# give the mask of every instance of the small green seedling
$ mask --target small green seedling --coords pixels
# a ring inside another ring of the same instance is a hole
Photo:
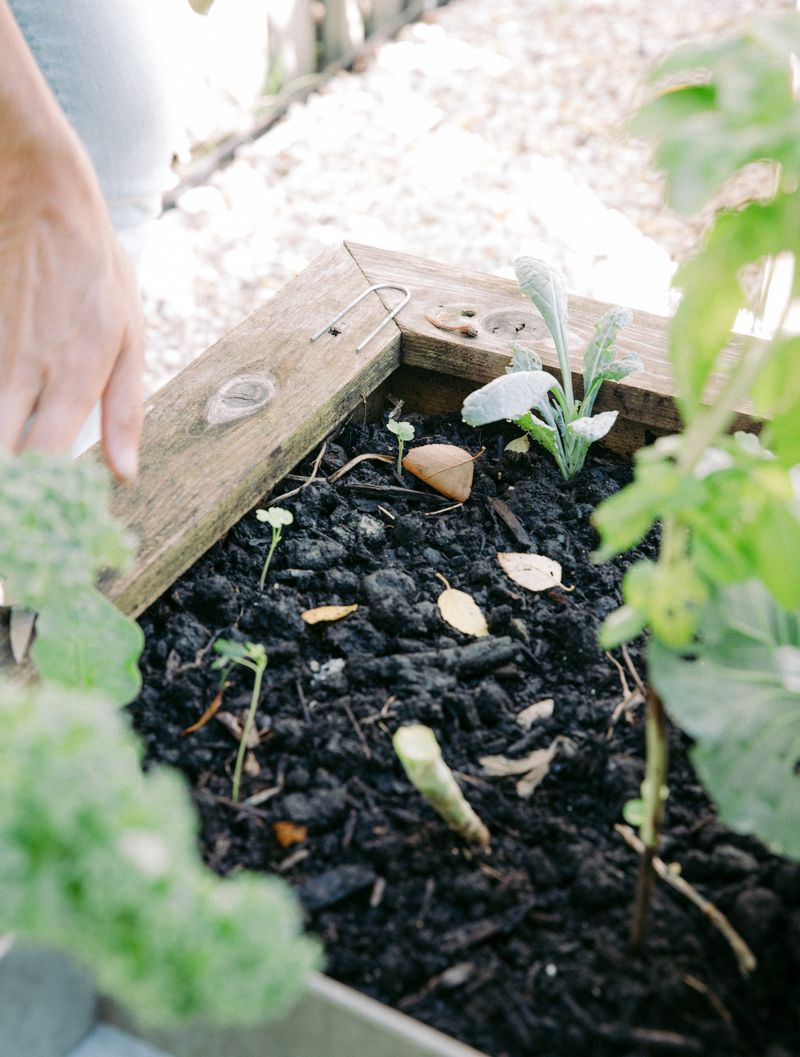
[[[221,685],[225,682],[232,669],[238,664],[254,673],[253,689],[235,763],[232,788],[232,799],[238,802],[241,780],[241,776],[245,754],[255,720],[255,715],[260,695],[262,680],[268,661],[264,646],[259,644],[237,642],[233,640],[219,639],[214,644],[214,649],[220,656],[213,662],[212,668],[222,670]]]
[[[402,471],[402,462],[405,444],[412,441],[415,436],[415,428],[411,423],[390,418],[387,423],[386,428],[397,437],[398,451],[396,469],[399,475]]]
[[[505,376],[493,380],[467,397],[462,408],[462,418],[468,425],[479,426],[502,420],[512,420],[553,456],[564,478],[568,480],[582,468],[590,444],[608,434],[616,420],[618,411],[607,411],[591,416],[602,383],[607,380],[617,381],[642,368],[641,360],[633,353],[616,359],[614,347],[619,331],[632,320],[631,311],[621,308],[611,309],[599,322],[584,354],[584,398],[578,401],[574,396],[567,338],[567,299],[563,277],[543,261],[530,257],[519,257],[514,265],[521,288],[542,314],[554,341],[561,371],[562,382],[543,370],[540,358],[533,350],[515,342],[510,343],[514,356]]]
[[[282,537],[282,529],[292,524],[294,519],[292,513],[286,509],[278,506],[272,506],[266,509],[256,509],[256,516],[259,521],[269,524],[272,529],[272,538],[269,550],[263,566],[259,582],[260,590],[264,588],[268,570],[274,551]]]
[[[490,842],[490,835],[487,828],[466,800],[450,769],[443,759],[435,734],[429,727],[418,723],[399,727],[393,737],[393,746],[409,780],[452,830],[468,841],[486,847]]]

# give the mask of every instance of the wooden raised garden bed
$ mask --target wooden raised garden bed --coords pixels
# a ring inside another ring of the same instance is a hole
[[[635,961],[632,975],[625,953],[625,924],[635,870],[634,858],[611,828],[627,795],[634,795],[641,773],[641,725],[621,721],[612,736],[609,726],[616,676],[610,662],[597,690],[592,682],[604,660],[599,652],[587,679],[574,684],[586,697],[576,705],[585,738],[577,762],[568,763],[548,781],[548,787],[567,789],[559,802],[563,817],[554,825],[539,818],[539,800],[525,801],[522,822],[514,821],[514,793],[499,795],[490,783],[467,772],[468,790],[497,814],[486,821],[498,829],[496,856],[465,852],[423,805],[398,786],[385,756],[389,730],[376,722],[367,729],[353,699],[344,696],[352,744],[363,754],[368,773],[378,774],[380,794],[360,784],[365,799],[362,807],[343,796],[344,808],[327,828],[326,848],[340,840],[330,829],[345,830],[344,847],[359,843],[363,821],[381,808],[374,803],[386,790],[404,833],[387,853],[387,859],[408,858],[424,865],[430,855],[432,872],[439,871],[445,885],[459,890],[458,899],[468,907],[465,925],[441,924],[443,961],[420,955],[420,964],[410,971],[400,960],[396,976],[408,979],[405,987],[390,988],[398,1006],[415,1014],[422,998],[441,995],[443,1005],[475,1006],[499,965],[480,954],[499,937],[514,947],[502,956],[522,973],[524,995],[536,994],[554,1009],[529,1017],[524,1003],[509,985],[508,1009],[488,1005],[484,1020],[503,1019],[498,1042],[490,1044],[479,1034],[451,1029],[466,1041],[500,1057],[517,1057],[534,1051],[548,1057],[569,1053],[594,1055],[668,1053],[746,1055],[753,1038],[771,1043],[791,1033],[791,1016],[784,998],[764,999],[767,983],[737,982],[735,963],[724,942],[689,904],[675,910],[676,896],[660,895],[654,914],[664,922],[654,927],[651,963],[646,956]],[[508,340],[522,340],[538,349],[546,369],[558,375],[557,360],[544,323],[513,282],[466,272],[403,255],[347,243],[325,253],[256,314],[203,355],[150,401],[145,421],[141,478],[137,487],[116,492],[116,514],[138,534],[140,548],[137,563],[126,575],[108,579],[103,588],[127,614],[144,616],[146,629],[161,628],[168,639],[169,607],[177,598],[178,609],[196,589],[177,579],[195,563],[206,562],[204,576],[213,574],[224,558],[202,558],[227,532],[241,558],[249,529],[233,528],[251,509],[346,420],[360,424],[367,443],[374,444],[376,435],[365,427],[388,408],[387,399],[403,401],[403,415],[457,412],[466,394],[503,372],[509,360]],[[363,1052],[373,1057],[468,1057],[472,1050],[393,1011],[383,1014],[375,1004],[324,977],[313,981],[309,996],[286,1023],[257,1032],[217,1034],[203,1031],[150,1034],[148,1040],[178,1057],[210,1057],[224,1051],[243,1057],[341,1057],[346,1053]],[[725,876],[714,890],[727,906],[734,905],[754,941],[763,949],[770,974],[779,976],[785,952],[776,954],[768,937],[757,935],[759,923],[776,922],[789,909],[778,908],[776,890],[786,896],[790,908],[800,895],[800,873],[768,855],[755,841],[728,834],[713,817],[684,759],[673,765],[692,802],[684,809],[676,804],[667,827],[667,856],[688,851],[694,859],[696,879],[702,884],[718,862]],[[599,453],[587,466],[584,485],[563,486],[562,520],[579,522],[583,552],[591,548],[587,506],[601,495],[617,455],[625,455],[678,426],[667,365],[664,319],[637,312],[633,322],[621,335],[620,350],[637,352],[646,368],[619,383],[604,384],[596,409],[618,409],[621,415],[607,441],[616,455]],[[514,687],[524,686],[539,658],[537,643],[528,641],[525,631],[508,631],[508,656],[476,687],[477,707],[462,704],[465,714],[458,721],[468,742],[467,759],[454,762],[462,776],[482,735],[478,727],[492,707],[520,709],[531,703],[528,697],[517,699]],[[300,686],[297,718],[275,726],[273,745],[289,746],[284,763],[276,763],[282,783],[285,768],[293,769],[294,806],[310,799],[309,778],[302,764],[304,750],[291,742],[304,743],[303,710],[309,706]],[[392,289],[370,294],[333,329],[312,344],[309,338],[341,309],[376,284],[404,285],[412,292],[410,301],[361,353],[355,348],[398,302],[401,295]],[[464,441],[476,451],[484,441],[493,482],[479,497],[487,507],[496,487],[522,488],[528,465],[518,461],[505,479],[501,437],[497,430],[493,437]],[[280,797],[267,803],[261,817],[246,817],[237,834],[220,837],[216,821],[203,817],[212,847],[205,852],[225,870],[233,866],[227,852],[251,823],[262,828],[265,848],[270,839],[271,804],[280,803]],[[404,906],[397,929],[422,929],[422,917],[436,947],[437,895],[433,876],[430,885],[423,882],[419,905]],[[586,299],[573,299],[570,304],[570,329],[576,353],[581,352],[606,306]],[[629,976],[628,1020],[610,1022],[601,1015],[605,985],[624,967]],[[313,599],[309,604],[347,600],[315,596],[313,564],[299,573],[278,563],[275,582],[282,597],[293,585]],[[540,616],[540,621],[556,624],[565,608],[600,597],[600,588],[580,582],[574,595],[550,599],[553,616]],[[268,653],[274,647],[277,663],[299,648],[289,640],[305,636],[315,650],[328,641],[302,629],[296,621],[278,644],[267,644]],[[514,624],[514,595],[497,587],[491,572],[487,574],[488,605],[503,611],[503,629]],[[593,819],[586,834],[581,827],[594,808],[581,793],[581,783],[598,773],[606,776],[599,794],[601,826]],[[444,311],[467,318],[478,331],[477,338],[444,331],[430,321]],[[414,674],[414,649],[385,629],[397,671]],[[660,1012],[653,996],[662,985],[687,1012],[680,1026],[671,1026],[670,1012]],[[431,663],[431,650],[449,650],[457,674],[463,656],[457,651],[467,639],[438,638],[427,628],[431,643],[425,663]],[[580,947],[584,945],[595,966],[606,959],[602,985],[580,979]],[[313,922],[332,944],[338,935],[349,936],[350,917],[343,924],[324,913]],[[677,954],[673,968],[665,946],[671,932],[694,942],[693,931],[704,934],[703,943]],[[750,986],[764,1008],[758,1024],[739,1029],[749,1016],[740,1016],[739,1005],[747,1005]],[[383,877],[377,886],[356,885],[354,899],[375,908],[384,897]],[[218,790],[206,771],[197,778],[198,763],[186,765],[196,780],[199,801]],[[153,717],[139,718],[134,705],[134,719],[155,759]],[[335,733],[336,745],[320,743],[321,758],[328,769],[348,734]],[[186,659],[166,640],[160,653],[173,674]],[[543,858],[537,842],[569,845],[568,862],[557,862],[551,847]],[[594,651],[594,613],[579,633],[583,650]],[[490,719],[487,740],[509,747],[505,727]],[[336,695],[335,687],[320,690],[324,717],[335,713]],[[565,941],[552,938],[564,918],[571,916],[575,912],[571,935]],[[524,854],[516,863],[504,844],[506,837],[521,840]],[[468,579],[464,558],[440,571]],[[187,720],[183,714],[163,720],[174,735]],[[228,599],[203,595],[203,605],[224,610]],[[268,854],[250,853],[248,866],[273,864]],[[573,991],[587,995],[592,1007],[588,1011],[571,997]],[[708,1036],[690,1030],[702,1021],[714,1024]],[[782,1035],[770,1036],[770,1020],[788,1026]],[[602,589],[605,604],[616,589],[609,578]],[[559,697],[560,686],[542,686],[541,695]],[[387,838],[383,823],[372,827],[378,843]],[[351,570],[336,569],[339,585],[347,584]],[[612,922],[603,926],[596,915],[611,908]],[[365,519],[370,532],[382,529],[370,512]],[[414,565],[414,533],[409,530],[409,565]],[[367,975],[366,990],[378,995],[382,989]],[[412,661],[404,667],[396,659],[408,647]],[[349,980],[359,974],[339,966],[338,976]],[[788,1052],[775,1045],[770,1057],[788,1057]],[[412,808],[397,808],[398,796],[406,796]],[[376,941],[375,959],[382,955],[385,939]],[[428,707],[441,718],[437,703],[427,696]],[[421,1018],[436,1024],[438,1018],[428,1010]],[[535,464],[546,476],[546,455]],[[496,541],[490,539],[486,554],[492,559]],[[562,994],[560,986],[562,967],[568,981]],[[237,807],[227,804],[228,814],[236,820]],[[558,904],[561,888],[566,892],[566,906]],[[286,879],[301,882],[287,866]],[[276,688],[276,701],[282,686],[293,677],[287,676]],[[526,647],[518,655],[515,634]],[[541,550],[547,552],[541,531],[537,527]],[[580,374],[576,371],[573,382],[580,393]],[[209,743],[206,759],[212,759],[215,748]],[[305,464],[300,479],[309,475],[310,463]],[[396,532],[395,515],[390,511],[391,530]],[[266,773],[261,778],[262,788],[271,784]],[[503,671],[511,683],[498,685]],[[374,668],[376,682],[384,678],[378,667]],[[541,951],[530,935],[541,936]],[[463,668],[474,676],[471,659]],[[309,671],[318,672],[320,664],[314,660]],[[448,430],[463,429],[452,420]],[[705,969],[705,960],[713,955],[714,962]],[[527,948],[516,935],[526,934]],[[408,523],[423,521],[415,513]],[[359,517],[366,508],[355,505]],[[252,637],[243,621],[242,632]],[[617,937],[611,950],[609,936]],[[582,509],[571,509],[580,500]]]

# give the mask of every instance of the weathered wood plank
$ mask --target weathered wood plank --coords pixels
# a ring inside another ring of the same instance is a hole
[[[469,271],[399,253],[348,242],[348,247],[371,283],[383,281],[405,283],[412,291],[411,301],[396,318],[403,334],[403,363],[482,384],[502,374],[510,358],[509,341],[515,339],[531,345],[539,352],[546,367],[560,377],[555,349],[543,320],[514,281]],[[666,319],[649,313],[635,310],[633,322],[622,332],[618,344],[621,352],[635,352],[642,358],[646,369],[618,383],[605,383],[596,402],[597,411],[617,409],[622,417],[659,431],[676,430],[680,423],[673,400],[674,392],[667,352]],[[577,395],[582,394],[581,355],[597,321],[610,306],[588,298],[569,297],[569,333],[573,382]],[[479,332],[475,339],[442,331],[428,320],[446,309],[450,320],[464,311],[463,321],[473,324]],[[743,407],[737,426],[748,425],[747,407]]]
[[[116,515],[136,533],[140,547],[136,565],[129,573],[104,580],[103,589],[123,610],[135,616],[153,601],[288,471],[392,372],[399,361],[400,331],[392,322],[359,354],[354,347],[386,316],[380,299],[372,293],[339,324],[340,335],[325,334],[313,345],[309,337],[370,285],[346,249],[340,245],[325,253],[256,313],[194,362],[147,402],[139,479],[134,487],[116,488],[113,505]]]

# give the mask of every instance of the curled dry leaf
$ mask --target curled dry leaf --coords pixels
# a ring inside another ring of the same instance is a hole
[[[181,736],[187,735],[200,729],[208,723],[220,709],[222,703],[224,691],[231,684],[226,681],[215,696],[211,703],[198,720],[185,728],[181,732]]]
[[[485,773],[493,777],[501,777],[521,775],[516,785],[516,790],[519,797],[525,799],[530,798],[549,772],[552,761],[560,753],[574,756],[575,746],[571,740],[563,736],[557,736],[548,747],[534,750],[526,756],[513,760],[501,755],[480,757],[480,761]]]
[[[548,698],[536,702],[519,712],[516,717],[516,723],[525,730],[530,729],[537,722],[541,720],[550,718],[554,710],[554,699]]]
[[[289,821],[277,821],[272,824],[273,833],[279,845],[283,848],[291,847],[291,845],[301,843],[307,839],[308,833],[308,827],[299,825]]]
[[[232,713],[227,711],[221,711],[216,714],[216,720],[222,724],[237,741],[241,741],[244,731],[243,725],[238,717]],[[259,733],[254,724],[251,728],[247,744],[247,749],[254,748],[259,745]]]
[[[490,635],[489,629],[484,615],[469,593],[448,587],[439,596],[437,600],[438,607],[442,617],[449,625],[466,634],[478,637]]]
[[[403,458],[403,468],[445,496],[459,502],[465,502],[471,492],[474,471],[473,462],[479,456],[472,456],[462,448],[447,444],[430,444],[414,448]]]
[[[562,567],[558,562],[542,555],[513,552],[498,552],[497,559],[506,574],[517,583],[530,591],[538,592],[562,586]]]
[[[243,768],[245,774],[251,777],[255,777],[259,776],[261,772],[261,768],[253,752],[249,751],[246,755]]]
[[[331,622],[337,621],[344,618],[358,609],[358,604],[351,604],[349,605],[325,605],[307,610],[301,613],[301,617],[306,624],[313,625],[318,623]]]

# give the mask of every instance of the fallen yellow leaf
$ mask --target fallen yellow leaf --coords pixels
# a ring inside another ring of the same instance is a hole
[[[524,434],[505,445],[504,450],[508,452],[519,453],[523,454],[529,452],[530,448],[530,440],[528,436]]]
[[[438,596],[437,603],[442,617],[449,625],[466,634],[478,637],[490,635],[485,617],[471,595],[465,592],[449,587]]]
[[[530,591],[538,592],[562,586],[562,568],[558,562],[541,555],[515,552],[498,552],[497,559],[506,574],[517,583]]]
[[[342,619],[358,609],[358,604],[351,604],[349,605],[325,605],[307,610],[301,613],[301,617],[306,624],[313,625],[319,623],[330,622],[334,622]]]

